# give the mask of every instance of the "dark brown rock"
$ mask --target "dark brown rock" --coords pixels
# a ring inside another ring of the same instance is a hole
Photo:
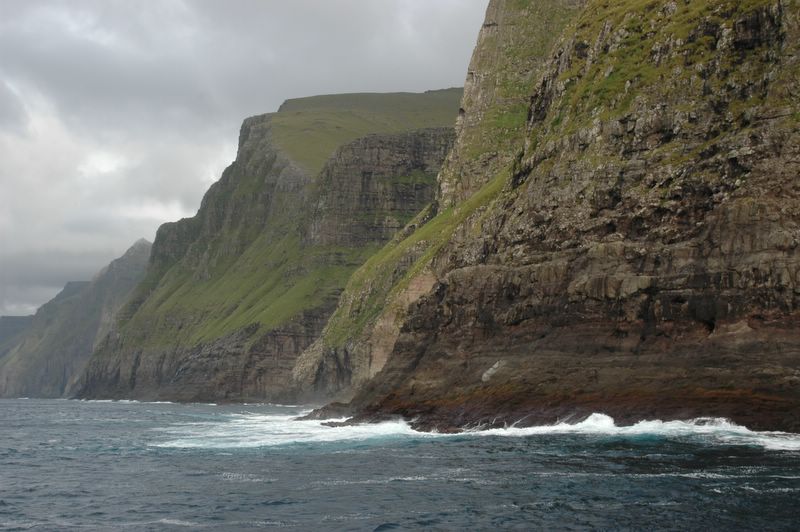
[[[439,282],[407,310],[398,339],[382,371],[355,396],[351,405],[363,421],[401,414],[423,429],[451,430],[467,425],[537,424],[584,417],[601,411],[626,424],[648,418],[672,419],[719,415],[753,428],[800,431],[800,253],[800,101],[798,4],[766,2],[724,10],[721,2],[672,3],[673,9],[611,12],[610,4],[589,3],[577,22],[578,32],[565,34],[533,88],[525,147],[503,192],[479,219],[472,218],[432,263]],[[622,75],[618,92],[604,90],[616,70],[641,67],[624,61],[639,50],[659,50],[654,63]],[[675,20],[689,25],[690,41],[674,41]]]

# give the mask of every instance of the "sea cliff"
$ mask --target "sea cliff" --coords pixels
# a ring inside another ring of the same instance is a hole
[[[604,412],[625,423],[647,418],[669,419],[719,415],[754,428],[800,430],[800,337],[798,306],[800,214],[797,185],[800,172],[800,83],[798,6],[796,2],[715,0],[699,2],[556,2],[571,7],[560,37],[525,63],[539,65],[529,77],[525,127],[506,143],[508,154],[491,159],[511,162],[498,171],[479,156],[467,164],[473,177],[482,163],[488,171],[464,182],[443,169],[437,202],[443,208],[407,238],[413,242],[430,227],[447,227],[447,238],[412,259],[410,275],[382,290],[400,295],[418,279],[426,284],[403,310],[374,325],[397,331],[396,340],[383,347],[384,366],[355,393],[351,402],[327,410],[356,414],[355,420],[373,420],[401,414],[419,428],[450,430],[467,425],[542,424]],[[486,20],[502,36],[502,23],[514,12],[536,13],[541,3],[492,1]],[[514,37],[521,29],[518,22],[501,51],[518,53]],[[365,276],[360,286],[375,285],[377,277],[361,270],[354,277]],[[455,144],[465,153],[465,134],[461,130]],[[345,298],[334,318],[353,307]],[[490,90],[478,99],[494,101]]]
[[[158,231],[146,277],[115,324],[115,328],[95,352],[75,391],[84,398],[128,398],[192,401],[294,400],[303,390],[293,381],[292,372],[298,355],[318,338],[350,274],[433,199],[436,175],[454,140],[453,129],[461,88],[415,94],[363,94],[314,97],[287,101],[278,112],[246,119],[242,125],[237,158],[207,192],[195,217],[163,225]]]

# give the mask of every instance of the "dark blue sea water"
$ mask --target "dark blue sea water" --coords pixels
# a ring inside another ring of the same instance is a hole
[[[0,530],[240,530],[285,528],[297,530],[486,529],[731,529],[798,529],[800,525],[800,435],[752,432],[720,420],[679,423],[650,422],[627,428],[616,428],[611,419],[597,414],[580,425],[501,430],[456,436],[415,433],[402,423],[332,429],[311,421],[291,421],[304,408],[261,405],[231,406],[29,400],[0,400]]]

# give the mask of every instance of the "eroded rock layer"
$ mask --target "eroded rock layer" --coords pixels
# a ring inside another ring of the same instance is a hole
[[[362,420],[400,414],[427,428],[450,429],[468,424],[547,423],[603,411],[620,421],[722,416],[754,428],[800,430],[800,253],[800,98],[800,9],[795,1],[630,2],[589,1],[560,38],[530,89],[527,131],[518,141],[518,158],[500,192],[455,230],[453,239],[436,254],[431,270],[437,279],[431,290],[405,312],[398,338],[381,372],[357,394],[350,407]]]
[[[456,128],[456,141],[439,174],[437,200],[416,217],[385,247],[373,256],[351,277],[335,311],[318,341],[303,353],[293,374],[299,386],[313,397],[332,397],[345,400],[381,370],[393,348],[409,305],[431,289],[437,278],[429,268],[432,258],[452,239],[464,220],[481,212],[487,201],[499,191],[498,185],[516,156],[525,128],[530,91],[538,71],[548,58],[549,52],[561,31],[583,4],[583,0],[548,0],[537,2],[511,2],[493,0],[489,5],[468,70]]]

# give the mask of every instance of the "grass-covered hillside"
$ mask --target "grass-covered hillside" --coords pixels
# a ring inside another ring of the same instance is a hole
[[[410,208],[420,209],[432,200],[435,177],[452,140],[452,132],[390,135],[428,127],[453,128],[461,94],[460,88],[416,94],[351,94],[303,98],[286,102],[278,112],[246,119],[242,127],[237,158],[207,193],[196,216],[160,227],[148,275],[119,320],[120,335],[99,348],[87,374],[86,394],[200,398],[224,389],[237,396],[260,397],[274,387],[270,382],[319,331],[353,270],[379,248],[386,238],[349,239],[354,245],[336,244],[337,239],[315,239],[315,217],[326,216],[344,231],[356,230],[334,212],[339,208],[364,226],[366,219],[391,227],[403,226]],[[331,191],[352,190],[348,204],[330,201]],[[382,140],[353,143],[356,138],[379,134]],[[175,387],[163,386],[166,379]]]
[[[380,133],[393,133],[425,128],[453,126],[463,90],[459,87],[422,93],[364,93],[316,96],[287,100],[272,118],[276,142],[294,162],[311,174],[318,173],[327,159],[337,147],[369,134]]]

